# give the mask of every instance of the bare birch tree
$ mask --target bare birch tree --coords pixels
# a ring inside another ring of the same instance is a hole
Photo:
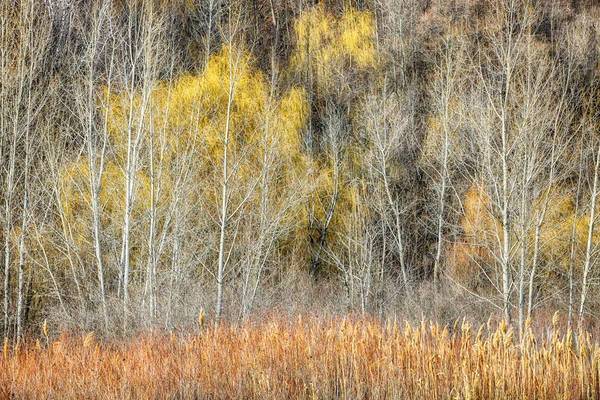
[[[398,155],[415,145],[409,123],[412,117],[410,108],[402,103],[392,94],[385,92],[380,96],[367,101],[365,113],[365,129],[364,134],[369,143],[369,151],[367,165],[369,169],[369,177],[372,181],[374,196],[380,196],[385,209],[381,210],[385,223],[389,230],[397,251],[403,290],[409,292],[411,281],[411,270],[407,264],[405,231],[405,215],[410,206],[396,188],[404,167],[397,161]]]
[[[3,208],[1,215],[3,220],[4,252],[4,338],[10,336],[11,268],[13,262],[11,236],[15,233],[16,221],[20,221],[18,240],[18,265],[15,321],[16,325],[15,335],[20,338],[23,333],[24,291],[24,277],[27,259],[27,234],[31,219],[31,175],[35,157],[34,153],[39,141],[33,132],[36,128],[36,118],[46,99],[45,93],[39,89],[41,72],[43,72],[47,45],[50,41],[50,29],[40,29],[39,24],[48,26],[49,22],[43,6],[32,1],[14,3],[2,3],[0,10],[1,38],[0,46],[1,72],[0,98],[2,102],[2,111],[0,111],[0,144],[2,155],[0,176],[2,176],[4,185]],[[17,193],[20,193],[20,205],[15,201]]]

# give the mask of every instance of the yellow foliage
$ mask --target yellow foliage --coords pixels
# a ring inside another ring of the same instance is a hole
[[[339,29],[341,34],[341,47],[350,58],[354,59],[360,68],[367,68],[376,64],[376,56],[374,43],[375,39],[375,26],[373,17],[370,12],[359,12],[352,8],[347,10],[343,15],[339,25]]]
[[[80,245],[88,240],[87,236],[92,219],[92,200],[91,196],[89,163],[86,157],[81,157],[76,161],[68,163],[62,170],[59,189],[62,211],[73,232],[75,238]],[[125,184],[124,171],[112,162],[108,162],[104,169],[100,186],[99,201],[102,214],[102,224],[106,227],[113,227],[113,233],[117,233],[124,212],[125,196]],[[138,182],[140,201],[136,203],[133,212],[134,219],[148,208],[149,181],[147,177],[140,171],[135,178]]]
[[[493,263],[493,257],[490,252],[496,247],[498,242],[502,237],[502,230],[500,222],[490,212],[490,200],[484,187],[474,182],[465,195],[463,203],[465,215],[460,222],[465,237],[462,243],[458,242],[452,246],[449,256],[450,262],[449,268],[457,277],[466,278],[478,273],[480,268]]]
[[[260,119],[265,113],[269,99],[269,89],[263,74],[252,69],[250,57],[237,50],[224,47],[211,58],[203,74],[199,76],[184,76],[176,80],[172,85],[158,84],[151,94],[148,104],[144,104],[143,94],[138,94],[131,97],[130,93],[113,94],[109,100],[109,132],[117,154],[124,160],[130,128],[135,132],[141,128],[147,136],[151,128],[156,133],[164,129],[168,131],[167,140],[170,152],[175,153],[188,148],[190,144],[201,145],[208,145],[213,154],[220,154],[219,149],[223,144],[230,94],[233,101],[229,116],[230,132],[230,143],[234,148],[238,140],[250,141],[260,125]]]
[[[428,118],[428,122],[425,139],[423,145],[423,150],[421,154],[422,164],[427,165],[433,163],[443,163],[443,158],[444,146],[448,146],[446,163],[451,164],[462,157],[462,147],[460,140],[459,130],[454,121],[443,121],[443,116],[437,115],[433,115]],[[445,132],[446,128],[449,131]]]
[[[335,201],[335,207],[328,230],[327,244],[333,248],[347,245],[346,238],[353,237],[357,234],[356,230],[364,220],[368,220],[370,211],[363,198],[367,190],[363,181],[359,179],[353,179],[349,169],[352,165],[352,159],[346,159],[338,165],[337,178],[337,197]],[[314,163],[314,192],[306,199],[311,210],[312,216],[318,223],[321,230],[324,226],[336,195],[334,168],[330,159]],[[359,154],[358,150],[350,148],[346,151],[350,155]]]
[[[347,8],[341,17],[336,18],[327,12],[321,3],[311,10],[304,13],[296,23],[295,27],[297,48],[293,56],[293,64],[295,69],[301,71],[308,69],[315,75],[319,84],[324,86],[329,82],[336,71],[342,68],[344,63],[348,61],[356,65],[360,69],[364,70],[377,67],[378,59],[375,44],[375,23],[373,15],[367,11],[358,11],[352,8]]]
[[[276,132],[280,138],[281,144],[281,148],[284,154],[284,156],[288,150],[290,155],[298,151],[301,145],[300,135],[298,134],[304,127],[309,111],[305,90],[301,88],[292,88],[288,94],[281,101],[277,115],[276,128]]]
[[[142,222],[151,206],[151,183],[150,160],[161,172],[160,177],[154,176],[155,183],[161,187],[161,203],[172,201],[170,190],[181,174],[181,160],[189,166],[194,189],[186,191],[191,196],[206,196],[205,204],[213,203],[215,180],[202,185],[197,183],[215,179],[221,167],[225,145],[228,150],[231,163],[237,169],[230,178],[236,180],[235,188],[251,188],[267,162],[273,170],[269,172],[270,184],[277,186],[269,192],[271,205],[284,208],[288,198],[280,195],[292,188],[297,191],[308,167],[308,159],[302,152],[301,132],[308,116],[308,106],[304,89],[292,88],[281,98],[276,98],[263,73],[253,68],[253,59],[240,50],[224,47],[210,59],[203,73],[197,76],[185,75],[170,83],[157,82],[149,93],[134,92],[108,93],[105,88],[103,102],[107,109],[108,138],[112,149],[108,154],[101,184],[100,198],[103,232],[118,238],[124,212],[125,176],[123,167],[126,163],[129,137],[140,137],[135,189],[133,217]],[[90,223],[92,215],[89,162],[85,156],[64,166],[61,178],[61,204],[65,217],[77,233],[80,244],[91,243]],[[252,207],[262,200],[257,192],[250,197],[248,206]],[[246,195],[245,189],[236,194],[232,192],[232,202],[238,201]],[[289,215],[293,218],[302,211],[290,210]],[[198,199],[185,198],[188,204],[196,203]],[[148,229],[143,221],[136,229]],[[227,125],[229,129],[227,145],[225,139]],[[141,231],[137,237],[145,237]]]
[[[576,208],[572,194],[567,191],[561,191],[560,188],[554,188],[550,194],[551,198],[548,204],[548,210],[541,233],[541,240],[546,245],[543,252],[545,259],[552,262],[564,271],[569,267],[571,250],[571,236],[573,233],[573,223],[575,223],[575,242],[576,260],[582,260],[585,250],[589,228],[590,217],[588,209],[584,215],[575,215]],[[600,244],[600,233],[596,225],[592,238],[593,244],[596,245]],[[576,267],[581,268],[582,262],[576,262]],[[596,206],[596,210],[600,210],[600,201]]]
[[[500,222],[491,214],[490,207],[490,201],[484,187],[474,183],[466,193],[464,202],[465,216],[461,221],[461,225],[464,231],[467,236],[475,236],[488,243],[501,238],[502,231]]]
[[[428,160],[436,160],[440,155],[444,146],[445,134],[443,124],[439,115],[433,115],[428,118],[428,123],[421,158]]]
[[[109,101],[109,131],[116,153],[120,159],[125,159],[130,112],[134,115],[134,130],[141,127],[146,137],[151,129],[154,133],[166,131],[167,159],[177,157],[183,151],[203,152],[215,165],[222,156],[227,124],[229,124],[228,147],[231,153],[246,146],[258,147],[265,136],[277,144],[283,156],[297,154],[300,146],[299,132],[307,119],[308,107],[304,90],[299,88],[292,88],[280,102],[272,98],[271,90],[262,72],[253,69],[251,57],[238,50],[225,46],[211,58],[204,72],[198,76],[189,75],[178,78],[172,85],[158,84],[152,94],[147,112],[143,113],[141,94],[131,99],[127,93],[112,95]]]
[[[543,270],[543,274],[552,275],[556,270],[561,270],[562,276],[570,266],[571,246],[571,236],[574,232],[575,256],[575,269],[580,271],[586,245],[590,219],[589,210],[580,215],[575,215],[576,209],[573,194],[560,187],[554,187],[549,192],[544,194],[531,203],[531,209],[528,214],[531,219],[525,244],[529,247],[528,254],[532,253],[535,242],[535,227],[542,215],[544,208],[548,207],[540,228],[539,251],[540,257],[538,262],[547,264]],[[493,258],[490,252],[495,251],[503,236],[500,222],[491,213],[489,199],[483,188],[473,184],[466,194],[463,202],[465,216],[461,221],[461,226],[464,233],[463,243],[458,243],[453,246],[448,257],[452,260],[452,268],[457,276],[465,277],[473,274],[474,270],[493,263]],[[594,245],[600,244],[600,232],[596,226],[592,239]],[[600,200],[596,206],[600,210]]]

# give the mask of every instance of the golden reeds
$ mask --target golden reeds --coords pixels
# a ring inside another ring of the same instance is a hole
[[[521,398],[597,398],[600,393],[600,349],[587,333],[573,337],[571,332],[560,332],[554,318],[552,333],[544,337],[534,335],[528,322],[521,337],[506,323],[484,325],[475,329],[467,321],[443,328],[435,323],[399,324],[395,321],[345,318],[328,320],[300,317],[294,320],[275,320],[243,325],[222,325],[193,335],[160,335],[148,333],[126,341],[110,343],[96,342],[93,332],[78,338],[65,333],[48,346],[41,346],[37,340],[22,342],[20,352],[11,351],[6,343],[0,366],[0,398],[81,398],[100,399],[135,398],[289,398],[471,398],[488,399]],[[202,313],[198,322],[203,325]]]

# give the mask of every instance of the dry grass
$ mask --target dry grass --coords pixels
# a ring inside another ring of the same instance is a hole
[[[586,334],[573,339],[570,333],[563,334],[555,329],[546,337],[535,337],[529,329],[521,342],[515,332],[502,323],[495,327],[485,326],[475,332],[467,322],[443,328],[433,323],[422,323],[418,326],[365,319],[303,320],[294,321],[271,320],[260,324],[222,325],[216,329],[209,327],[194,335],[148,334],[117,343],[102,344],[91,333],[77,338],[66,333],[54,341],[36,341],[5,350],[0,361],[0,398],[70,398],[103,399],[142,398],[237,398],[242,399],[357,398],[468,398],[491,399],[520,398],[597,398],[600,392],[599,381],[600,348]]]

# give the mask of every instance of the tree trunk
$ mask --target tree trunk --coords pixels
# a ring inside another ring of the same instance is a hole
[[[582,280],[581,297],[579,311],[579,330],[583,330],[583,326],[585,311],[585,304],[589,287],[589,276],[592,266],[592,256],[594,244],[593,241],[593,237],[596,219],[596,202],[598,195],[598,185],[600,162],[600,141],[599,141],[595,156],[596,159],[594,173],[593,186],[590,201],[590,212],[587,237],[585,257]]]

